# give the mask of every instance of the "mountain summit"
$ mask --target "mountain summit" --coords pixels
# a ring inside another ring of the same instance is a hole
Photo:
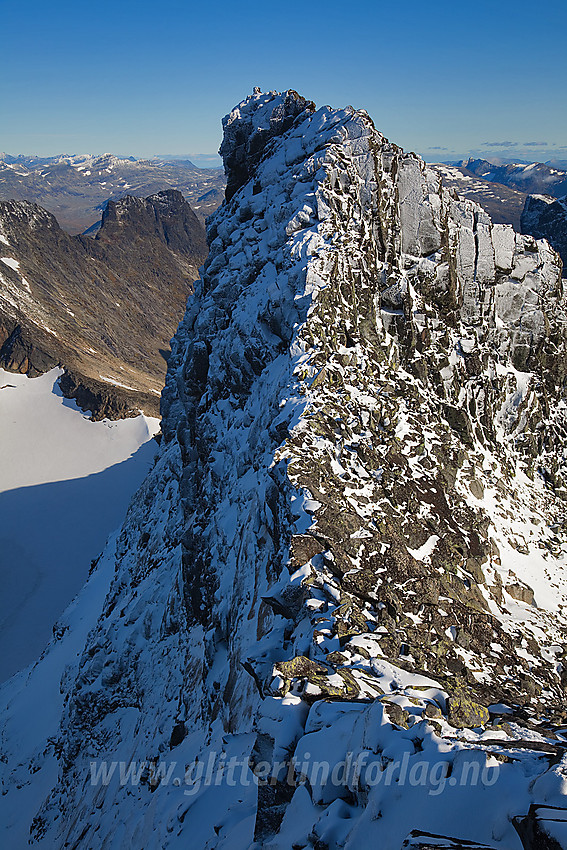
[[[134,500],[116,543],[108,547],[43,660],[32,671],[4,688],[3,761],[10,766],[5,786],[13,834],[31,822],[31,842],[45,847],[249,848],[521,848],[520,835],[546,835],[547,847],[562,846],[565,780],[565,613],[567,602],[564,541],[565,319],[559,259],[547,244],[493,223],[480,207],[442,188],[439,175],[381,135],[363,110],[319,108],[292,91],[252,94],[225,117],[222,151],[227,170],[227,200],[208,222],[209,259],[175,338],[162,403],[164,436],[156,465]],[[60,711],[36,725],[31,705],[56,680]]]

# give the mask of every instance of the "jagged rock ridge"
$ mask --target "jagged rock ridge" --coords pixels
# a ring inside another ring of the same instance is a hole
[[[459,166],[447,164],[437,164],[432,166],[442,177],[444,185],[449,188],[455,188],[460,196],[477,202],[490,216],[493,223],[509,223],[520,233],[530,235],[537,239],[546,239],[562,258],[564,268],[567,261],[567,233],[565,201],[561,196],[567,189],[567,173],[542,163],[532,163],[528,165],[513,164],[497,166],[483,160],[469,160],[462,162]],[[545,192],[549,194],[526,194],[526,192],[535,193]]]
[[[62,231],[53,215],[30,202],[0,202],[0,364],[5,368],[35,376],[59,364],[67,371],[59,383],[64,393],[97,418],[133,415],[140,409],[157,415],[166,366],[165,356],[200,265],[208,254],[204,230],[179,191],[169,190],[144,199],[130,197],[108,202],[97,238],[71,236]]]
[[[82,656],[65,670],[62,727],[53,735],[59,760],[59,779],[32,824],[32,841],[49,846],[121,846],[220,848],[391,848],[441,846],[521,847],[514,820],[523,825],[532,803],[561,806],[565,775],[564,651],[566,586],[563,548],[565,331],[559,257],[545,244],[493,223],[479,206],[442,189],[438,174],[379,134],[366,112],[314,107],[293,92],[251,95],[225,119],[223,155],[238,171],[227,175],[229,198],[208,225],[209,260],[174,341],[163,399],[163,441],[157,463],[130,509],[120,536],[100,560],[91,582],[112,576],[110,589]],[[125,758],[187,767],[237,758],[247,765],[239,782],[167,783],[119,784],[89,784],[90,761]],[[333,784],[309,774],[310,759],[324,758],[333,768],[349,757],[379,765],[382,776],[403,752],[410,769],[442,760],[454,779],[440,795],[423,783],[373,782],[366,767]],[[55,757],[38,743],[32,754],[14,753],[15,732],[3,740],[5,759],[13,761],[11,801],[30,770],[52,776]],[[501,771],[493,788],[473,787],[462,779],[464,759]],[[291,778],[256,786],[251,770],[292,759]],[[7,729],[13,728],[21,691],[8,692]],[[72,615],[57,650],[73,645]],[[77,605],[91,608],[88,585]]]

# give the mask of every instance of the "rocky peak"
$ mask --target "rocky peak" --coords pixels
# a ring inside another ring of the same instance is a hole
[[[304,117],[314,112],[316,108],[312,101],[308,101],[292,89],[281,94],[277,92],[264,93],[257,91],[242,102],[223,119],[224,136],[219,153],[223,158],[224,165],[227,178],[226,199],[230,200],[237,190],[249,180],[263,155],[269,140],[285,133],[300,116]]]
[[[438,173],[382,136],[364,111],[315,109],[295,96],[254,93],[224,121],[229,201],[209,220],[209,257],[172,347],[163,399],[163,435],[158,462],[134,501],[116,543],[107,548],[92,582],[111,576],[106,600],[78,661],[65,670],[61,728],[52,732],[62,769],[33,824],[32,840],[51,846],[119,841],[152,848],[290,848],[428,847],[427,834],[444,847],[481,846],[506,850],[519,844],[514,822],[524,823],[533,802],[561,806],[565,775],[565,650],[567,591],[565,572],[565,323],[559,259],[546,243],[493,224],[480,207],[442,188]],[[88,782],[89,765],[111,753],[174,767],[242,761],[245,780],[137,787],[131,794],[117,783],[96,787]],[[453,781],[439,796],[429,783],[384,778],[404,760],[409,774],[440,764]],[[49,770],[42,741],[30,755],[18,753],[8,796],[17,793],[28,765]],[[461,778],[468,758],[481,768],[499,765],[498,786],[480,788]],[[313,759],[333,770],[350,762],[371,764],[340,784],[312,774]],[[265,764],[286,766],[269,784],[253,780]],[[465,815],[482,804],[482,819]],[[83,611],[93,610],[86,587]]]
[[[148,238],[160,240],[171,250],[178,254],[191,257],[206,256],[207,247],[205,234],[195,214],[180,191],[171,189],[159,192],[144,199],[131,196],[127,196],[118,200],[109,200],[103,212],[101,227],[95,238],[102,243],[129,239],[133,244]]]
[[[53,232],[59,229],[55,216],[34,202],[10,200],[2,202],[1,212],[2,212],[0,227],[4,236],[3,243],[8,245],[6,234],[10,234],[10,244],[17,245],[19,239],[25,240],[25,232],[44,230]]]

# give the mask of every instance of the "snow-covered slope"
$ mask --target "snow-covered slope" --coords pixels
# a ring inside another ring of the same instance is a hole
[[[380,135],[365,111],[317,109],[294,92],[263,94],[257,90],[223,120],[227,199],[209,224],[210,253],[201,282],[175,337],[163,399],[163,439],[157,463],[132,503],[122,530],[108,548],[64,623],[69,626],[30,675],[3,689],[4,817],[15,837],[30,823],[32,843],[51,848],[317,848],[486,847],[521,850],[520,833],[544,831],[565,847],[564,637],[567,594],[564,562],[565,322],[558,258],[548,246],[491,221],[480,207],[441,188],[439,175]],[[62,712],[29,729],[34,704],[61,676]],[[111,583],[99,615],[97,609],[107,579]],[[91,627],[80,659],[74,656]]]
[[[0,602],[0,682],[36,659],[50,639],[56,620],[85,582],[91,563],[100,553],[108,536],[120,522],[132,496],[147,473],[155,453],[155,443],[149,439],[159,427],[158,421],[141,416],[119,422],[91,422],[71,403],[62,397],[55,382],[61,371],[56,370],[34,379],[0,370],[0,568],[2,590]]]

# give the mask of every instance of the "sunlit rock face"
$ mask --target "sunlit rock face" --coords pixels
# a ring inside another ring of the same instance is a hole
[[[227,200],[208,222],[209,260],[175,338],[162,402],[163,438],[157,463],[131,506],[115,548],[106,551],[99,568],[112,572],[111,587],[79,661],[66,668],[61,726],[56,735],[59,775],[33,822],[32,839],[47,846],[243,848],[431,847],[425,832],[443,836],[435,846],[521,847],[515,824],[523,824],[531,803],[560,805],[567,768],[562,756],[565,575],[563,542],[565,336],[559,259],[547,244],[493,223],[480,207],[441,188],[439,175],[382,136],[364,111],[317,109],[298,95],[254,92],[225,118],[222,151],[227,167]],[[139,782],[92,781],[91,762],[147,762]],[[542,815],[537,829],[554,830]]]

